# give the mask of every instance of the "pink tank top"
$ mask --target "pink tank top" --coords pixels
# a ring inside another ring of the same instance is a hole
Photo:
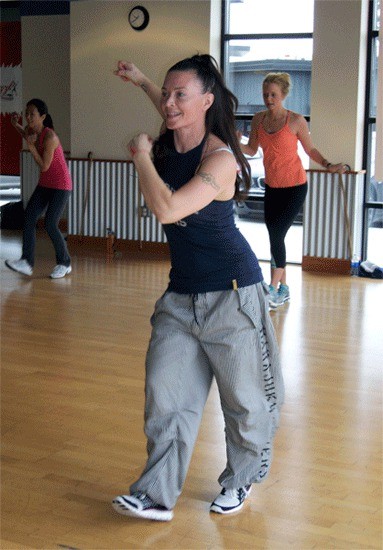
[[[47,170],[43,172],[40,172],[40,177],[38,183],[39,186],[62,190],[72,190],[73,184],[61,144],[60,142],[54,152],[51,164]],[[39,137],[39,140],[37,148],[40,155],[42,156],[44,148],[43,145],[44,138],[50,129],[45,127]]]
[[[259,143],[263,151],[263,159],[265,171],[265,181],[269,186],[274,188],[291,187],[303,184],[307,182],[307,176],[298,153],[298,138],[291,130],[288,124],[290,116],[290,111],[288,111],[285,124],[280,130],[274,133],[267,133],[263,127],[263,120],[258,127],[258,135]]]

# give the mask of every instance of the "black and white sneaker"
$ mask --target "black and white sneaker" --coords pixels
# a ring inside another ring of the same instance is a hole
[[[251,485],[247,485],[236,489],[229,489],[223,488],[220,494],[216,498],[210,507],[210,511],[222,514],[228,514],[236,512],[240,510],[243,506],[245,500],[249,495],[251,491]]]
[[[123,515],[158,521],[170,521],[173,517],[173,511],[168,509],[161,505],[154,503],[150,497],[143,493],[139,492],[136,492],[131,495],[125,495],[117,496],[112,502],[113,508],[119,513]]]

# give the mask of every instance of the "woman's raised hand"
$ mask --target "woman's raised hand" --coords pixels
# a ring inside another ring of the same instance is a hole
[[[19,115],[16,113],[12,113],[11,118],[11,124],[15,127],[17,127],[19,119]]]
[[[131,81],[135,86],[140,86],[144,79],[144,75],[132,62],[124,61],[119,60],[117,65],[117,69],[114,72],[115,75],[120,77],[123,81],[127,82]]]
[[[31,146],[35,146],[37,142],[37,135],[34,131],[33,133],[28,133],[25,137],[26,140],[28,145],[28,149]]]
[[[136,136],[129,142],[128,146],[128,150],[132,158],[138,153],[142,153],[142,152],[150,154],[152,150],[153,144],[153,140],[148,134],[142,133]]]

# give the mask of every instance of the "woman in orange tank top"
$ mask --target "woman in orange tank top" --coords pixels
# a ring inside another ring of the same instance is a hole
[[[285,237],[304,201],[307,193],[307,176],[298,153],[298,142],[300,142],[307,155],[315,162],[329,171],[343,173],[348,168],[344,163],[332,164],[315,148],[311,139],[307,122],[302,115],[288,110],[284,107],[283,102],[289,92],[291,84],[290,77],[287,73],[268,73],[263,82],[263,98],[267,110],[256,113],[252,120],[248,144],[241,144],[242,151],[253,157],[258,149],[262,146],[265,172],[265,222],[269,233],[271,256],[271,276],[269,302],[271,309],[280,306],[290,299],[289,287],[286,282],[286,258]]]

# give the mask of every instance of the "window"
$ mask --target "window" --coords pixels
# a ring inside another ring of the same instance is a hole
[[[271,3],[267,0],[223,0],[223,16],[222,49],[221,55],[226,82],[239,100],[237,115],[237,127],[242,133],[244,142],[249,134],[251,120],[254,113],[264,109],[262,94],[262,82],[266,73],[273,71],[285,71],[292,75],[293,93],[286,98],[285,107],[303,114],[310,121],[311,70],[313,35],[314,0],[275,0]],[[362,256],[379,265],[383,266],[383,182],[375,179],[377,84],[377,76],[379,55],[383,55],[379,50],[380,19],[382,0],[369,0],[369,37],[368,70],[366,85],[365,135],[363,157],[363,166],[366,170],[366,184],[365,188],[363,245]],[[261,151],[250,161],[253,179],[253,200],[262,202],[264,174]],[[302,154],[303,165],[308,168],[308,159]],[[262,212],[262,204],[255,208],[253,204],[254,210]]]
[[[378,58],[383,53],[379,51],[380,8],[381,0],[370,0],[369,29],[369,35],[370,45],[367,65],[368,69],[366,95],[366,124],[364,154],[364,165],[366,169],[365,211],[364,235],[362,256],[379,265],[383,265],[383,181],[378,181],[375,177],[376,131],[377,88],[378,76]]]
[[[294,92],[285,102],[286,107],[308,116],[310,111],[310,106],[313,17],[314,0],[274,0],[272,4],[273,17],[270,17],[270,0],[227,0],[224,4],[225,8],[224,21],[223,53],[225,80],[239,100],[238,115],[245,115],[244,120],[256,112],[264,108],[261,85],[264,77],[268,72],[288,72],[292,77]]]
[[[228,86],[238,98],[239,104],[237,112],[237,128],[246,138],[249,134],[251,120],[254,113],[265,108],[262,95],[262,81],[268,72],[288,72],[291,76],[294,93],[288,96],[285,101],[286,108],[301,113],[309,120],[311,89],[311,70],[313,39],[313,22],[314,0],[274,0],[271,9],[269,0],[224,0],[223,35],[223,54],[225,79]],[[251,164],[257,167],[257,173],[253,175],[253,180],[264,177],[263,164],[257,161]],[[308,168],[308,158],[300,148],[304,165]],[[270,8],[274,14],[270,18]]]
[[[262,81],[268,72],[287,72],[291,75],[293,91],[284,102],[285,108],[301,113],[309,122],[311,90],[311,69],[313,42],[313,30],[314,0],[275,0],[271,3],[267,0],[223,0],[223,24],[221,56],[226,83],[236,96],[239,102],[236,118],[237,128],[242,134],[245,143],[250,132],[251,120],[255,112],[265,109],[262,93]],[[241,228],[251,243],[251,236],[255,232],[246,224],[247,220],[258,222],[257,227],[258,235],[266,231],[263,226],[264,174],[262,152],[260,148],[256,155],[249,159],[252,172],[252,185],[248,200],[235,205]],[[269,260],[268,237],[257,239],[256,253],[259,259]],[[301,263],[301,245],[287,247],[287,261],[293,263]],[[294,241],[302,239],[302,211],[289,234]],[[300,145],[299,150],[304,166],[308,168],[309,160]],[[264,250],[259,248],[261,242],[267,243]]]

